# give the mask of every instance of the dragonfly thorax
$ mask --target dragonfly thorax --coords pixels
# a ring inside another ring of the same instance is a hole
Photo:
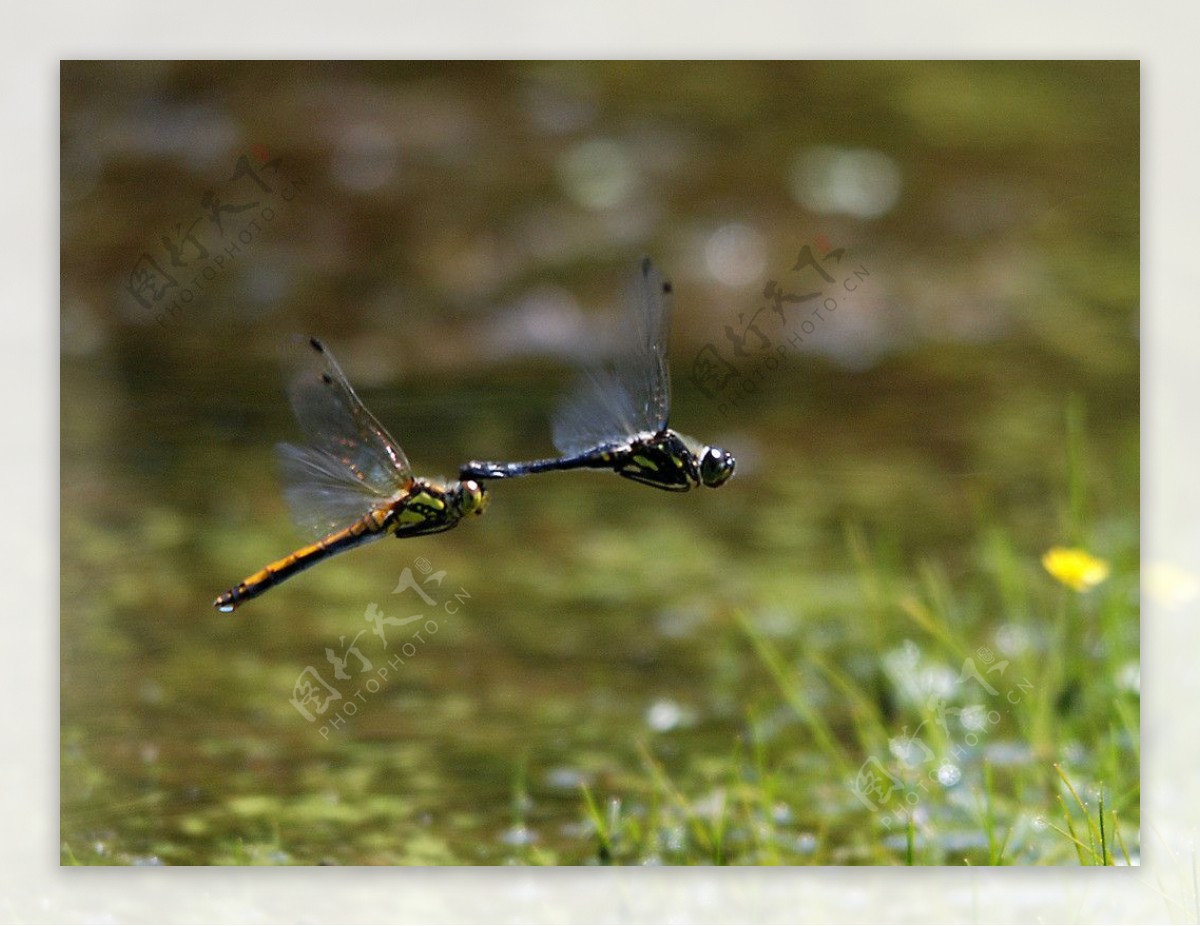
[[[668,429],[656,434],[641,434],[626,446],[605,450],[600,456],[612,464],[615,471],[623,477],[652,486],[673,491],[686,491],[700,484],[714,489],[722,485],[732,476],[736,464],[732,454],[719,448],[702,446],[672,430]]]
[[[414,479],[407,492],[393,506],[393,530],[397,537],[402,537],[440,532],[452,528],[467,515],[482,513],[487,505],[487,490],[473,479],[442,485],[426,479]]]
[[[657,434],[640,435],[625,447],[615,451],[609,451],[606,455],[611,461],[615,472],[628,479],[670,491],[686,491],[700,483],[700,473],[697,459],[680,436],[670,429]]]

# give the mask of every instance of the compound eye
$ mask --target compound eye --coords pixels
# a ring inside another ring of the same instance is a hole
[[[478,515],[483,513],[487,506],[488,498],[486,489],[480,484],[474,480],[467,480],[463,485],[465,507],[468,512]]]
[[[709,448],[701,459],[701,480],[704,485],[713,488],[721,487],[733,474],[736,466],[735,458],[729,452],[716,448]]]

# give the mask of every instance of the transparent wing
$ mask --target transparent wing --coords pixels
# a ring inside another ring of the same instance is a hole
[[[602,443],[624,440],[642,431],[659,432],[667,426],[670,406],[670,386],[667,356],[672,286],[647,258],[642,261],[631,295],[631,305],[617,358],[610,365],[585,371],[575,391],[561,406],[554,419],[554,443],[565,454],[581,453]]]
[[[359,400],[330,351],[317,339],[294,336],[287,341],[284,360],[288,394],[296,418],[309,446],[279,445],[278,451],[285,484],[285,496],[297,528],[310,539],[323,536],[352,522],[408,486],[412,479],[410,466],[401,448]]]
[[[315,541],[347,526],[390,497],[376,492],[356,479],[339,459],[315,448],[281,443],[276,447],[284,484],[284,494],[292,520],[299,533],[310,541]]]
[[[645,257],[641,264],[634,295],[635,306],[632,321],[633,337],[629,354],[622,361],[622,377],[629,387],[636,406],[638,430],[662,431],[667,426],[670,407],[670,384],[668,360],[668,344],[673,286]]]
[[[632,400],[620,375],[611,367],[585,370],[573,392],[558,408],[553,419],[553,438],[555,446],[564,454],[573,455],[585,452],[603,444],[626,440],[641,429],[637,423],[639,419]]]

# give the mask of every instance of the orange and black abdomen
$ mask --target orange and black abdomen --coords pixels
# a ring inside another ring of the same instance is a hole
[[[266,566],[216,598],[213,606],[223,612],[231,612],[242,602],[256,597],[291,577],[334,555],[377,538],[389,527],[392,514],[390,510],[384,509],[370,513],[348,527],[300,549]]]

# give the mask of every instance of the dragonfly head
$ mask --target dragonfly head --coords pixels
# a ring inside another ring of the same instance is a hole
[[[703,485],[712,488],[717,488],[723,485],[734,473],[736,466],[736,460],[730,452],[714,447],[707,447],[700,460],[700,479]]]
[[[487,489],[480,483],[472,479],[460,481],[458,488],[459,504],[464,515],[478,515],[483,513],[487,506],[489,500]]]

